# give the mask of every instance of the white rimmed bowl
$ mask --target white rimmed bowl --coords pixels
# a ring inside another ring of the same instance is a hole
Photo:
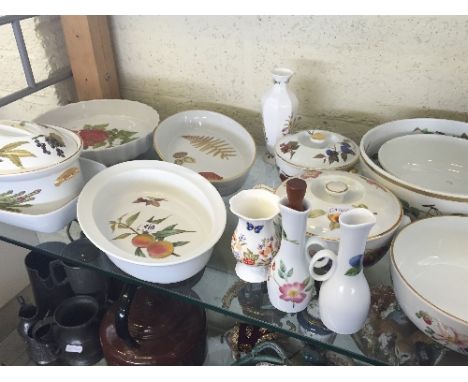
[[[377,158],[380,147],[386,142],[394,138],[406,135],[428,133],[436,135],[444,135],[468,139],[468,123],[442,119],[418,118],[393,121],[374,127],[363,136],[360,143],[360,170],[363,175],[375,180],[393,192],[402,202],[404,209],[415,218],[420,218],[439,215],[462,214],[468,214],[468,192],[464,194],[457,194],[433,191],[402,180],[386,171],[379,164]]]
[[[210,111],[200,110],[192,110],[178,113],[162,121],[157,128],[154,135],[154,148],[161,159],[167,162],[171,162],[188,168],[202,175],[212,183],[222,195],[228,195],[234,193],[243,185],[250,169],[254,163],[256,154],[256,148],[254,140],[244,127],[232,119],[222,114]]]
[[[453,137],[428,134],[415,134],[394,138],[384,143],[380,148],[378,154],[378,159],[383,169],[404,181],[433,191],[457,194],[467,193],[468,189],[468,140]]]
[[[91,242],[104,252],[115,265],[125,272],[141,280],[158,283],[172,283],[185,280],[202,270],[210,258],[213,247],[222,235],[226,222],[226,210],[222,199],[217,191],[206,179],[194,172],[181,166],[160,161],[140,161],[136,160],[119,164],[102,171],[87,183],[80,195],[77,207],[77,216],[83,231]]]
[[[83,151],[82,156],[102,163],[108,166],[133,159],[146,152],[151,146],[151,140],[152,134],[159,122],[159,116],[156,110],[145,104],[135,101],[115,99],[99,99],[68,104],[49,111],[37,117],[34,121],[40,123],[44,123],[62,127],[77,132],[83,141]]]
[[[407,316],[420,330],[439,343],[462,354],[468,355],[468,306],[465,292],[468,288],[468,256],[465,249],[468,245],[468,217],[450,216],[445,216],[419,220],[407,226],[395,237],[391,250],[391,273],[395,294],[399,304]]]
[[[82,144],[80,138],[75,134],[63,128],[22,121],[0,121],[0,210],[15,213],[38,214],[50,212],[63,206],[78,195],[83,185],[83,179],[80,168],[79,157],[82,150]]]

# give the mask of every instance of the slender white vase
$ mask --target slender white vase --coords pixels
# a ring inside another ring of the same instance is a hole
[[[271,264],[267,282],[268,294],[271,304],[279,310],[288,313],[296,313],[306,309],[311,299],[315,294],[315,290],[313,281],[309,273],[309,263],[310,259],[307,254],[307,249],[312,243],[307,242],[307,247],[305,241],[305,237],[307,219],[310,208],[308,202],[304,201],[304,211],[298,211],[288,207],[288,198],[285,197],[280,200],[280,208],[282,220],[282,238],[280,248],[276,256],[273,260]]]
[[[274,84],[270,90],[266,92],[262,98],[262,114],[267,153],[272,159],[275,155],[275,145],[278,139],[288,133],[295,121],[298,104],[297,96],[288,88],[287,84],[294,73],[292,70],[285,68],[275,68],[272,73]]]
[[[266,281],[268,275],[268,271],[271,261],[278,251],[280,241],[279,234],[279,230],[275,224],[274,219],[279,214],[278,202],[280,198],[269,191],[260,189],[250,189],[241,191],[229,200],[231,212],[239,218],[237,226],[232,236],[231,247],[233,253],[237,261],[235,270],[237,275],[243,280],[248,282],[255,283]]]
[[[309,269],[313,278],[318,281],[323,281],[319,294],[319,307],[321,320],[328,329],[340,334],[351,334],[360,330],[366,321],[370,306],[371,298],[369,286],[363,272],[363,256],[368,235],[376,220],[374,214],[365,208],[356,208],[340,214],[339,220],[341,233],[338,251],[338,255],[328,249],[319,250],[312,258]],[[328,258],[333,264],[327,273],[320,275],[314,271],[314,266],[323,266]],[[319,239],[313,240],[326,248],[326,244]]]

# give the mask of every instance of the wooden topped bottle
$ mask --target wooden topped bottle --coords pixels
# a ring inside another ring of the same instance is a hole
[[[286,182],[287,196],[280,200],[280,211],[282,218],[282,238],[279,251],[271,264],[267,284],[270,301],[277,309],[287,313],[295,313],[305,309],[315,293],[314,283],[310,276],[309,269],[310,258],[307,252],[306,239],[306,227],[308,214],[310,210],[310,205],[304,198],[307,186],[304,180],[297,178],[291,178]]]

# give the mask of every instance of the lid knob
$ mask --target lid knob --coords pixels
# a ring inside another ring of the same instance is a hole
[[[326,133],[319,131],[308,131],[310,141],[314,143],[322,143],[325,141],[326,137]]]
[[[325,188],[328,194],[330,195],[334,198],[339,200],[343,200],[344,197],[348,190],[348,188],[347,184],[341,181],[331,181],[325,184]]]
[[[303,202],[305,194],[307,187],[307,183],[303,179],[295,178],[290,178],[286,183],[286,188],[287,196],[290,208],[299,211],[304,211],[304,207]]]

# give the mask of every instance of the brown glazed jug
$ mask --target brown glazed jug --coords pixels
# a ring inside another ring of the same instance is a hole
[[[206,313],[204,309],[196,305],[187,303],[164,294],[143,287],[125,286],[120,299],[108,309],[101,323],[100,337],[105,359],[108,365],[166,365],[170,366],[195,365],[202,365],[206,355]]]

